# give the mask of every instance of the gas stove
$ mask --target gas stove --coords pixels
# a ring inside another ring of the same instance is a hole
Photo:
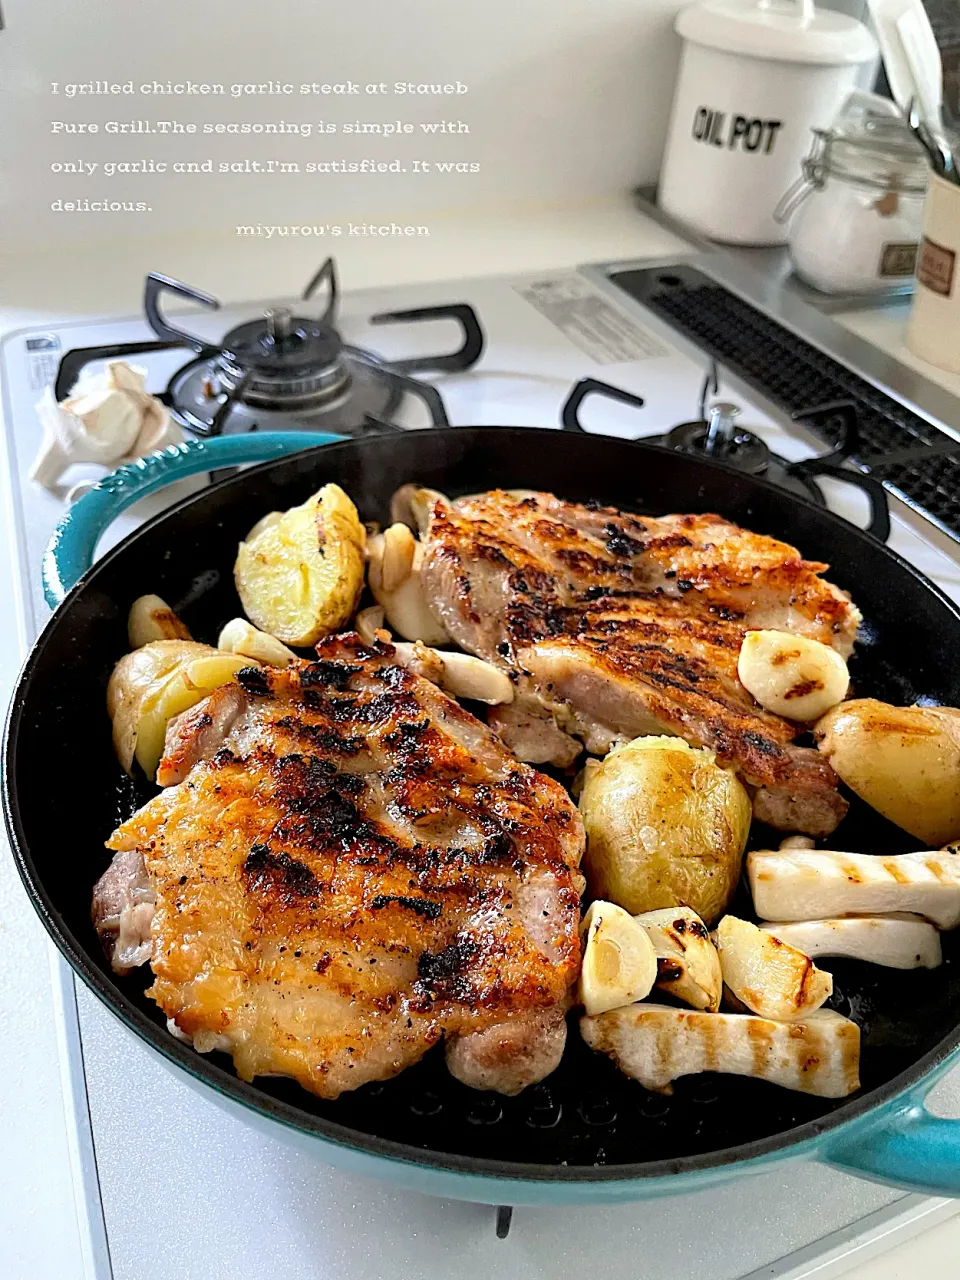
[[[144,314],[158,341],[129,341],[71,349],[61,358],[53,391],[63,401],[83,373],[100,362],[168,351],[193,350],[194,357],[177,367],[158,396],[185,431],[198,437],[262,430],[334,428],[341,433],[357,434],[391,428],[393,417],[408,396],[421,401],[431,426],[450,425],[442,400],[435,387],[410,375],[426,371],[463,371],[473,366],[483,353],[484,337],[474,310],[465,304],[431,306],[372,315],[371,326],[452,319],[462,328],[462,341],[457,349],[441,354],[387,360],[367,348],[346,343],[338,330],[339,284],[335,260],[328,258],[308,283],[296,306],[267,306],[254,318],[233,326],[218,342],[169,321],[160,304],[165,293],[217,312],[222,304],[210,295],[158,273],[150,273],[145,281]]]
[[[33,407],[48,386],[64,395],[83,368],[126,357],[146,368],[148,390],[162,397],[187,434],[321,425],[350,434],[426,429],[438,424],[535,426],[656,440],[661,447],[699,450],[820,501],[862,525],[889,501],[891,544],[960,601],[960,569],[944,506],[924,517],[921,499],[906,492],[913,463],[890,478],[876,458],[876,414],[917,434],[887,449],[942,448],[921,466],[947,468],[956,435],[882,387],[809,372],[802,337],[790,333],[791,377],[766,331],[751,350],[733,349],[722,320],[698,337],[666,313],[668,306],[704,317],[678,289],[702,287],[689,261],[613,264],[541,274],[339,293],[334,266],[325,264],[299,302],[282,297],[216,308],[207,296],[158,276],[148,278],[146,316],[66,323],[9,335],[0,346],[7,456],[12,472],[12,523],[19,573],[16,591],[26,634],[36,634],[48,614],[38,585],[40,559],[67,495],[38,489],[27,476],[42,433]],[[327,1169],[308,1145],[295,1147],[274,1129],[242,1123],[145,1050],[57,960],[61,1049],[78,1135],[77,1166],[93,1276],[132,1280],[209,1276],[211,1254],[221,1276],[290,1274],[380,1280],[387,1275],[433,1280],[455,1267],[466,1280],[496,1272],[523,1280],[570,1273],[577,1265],[658,1280],[707,1268],[715,1280],[833,1275],[868,1252],[880,1235],[909,1233],[945,1211],[941,1202],[867,1184],[819,1166],[794,1163],[748,1183],[673,1199],[607,1208],[517,1209],[507,1240],[497,1239],[493,1209],[425,1198]],[[209,481],[195,476],[127,511],[103,542],[108,547],[158,510]],[[945,1111],[956,1110],[960,1081],[952,1077],[940,1091]],[[70,487],[104,473],[87,463],[65,477]],[[195,309],[165,313],[159,299],[167,291]],[[638,271],[651,288],[639,297]]]

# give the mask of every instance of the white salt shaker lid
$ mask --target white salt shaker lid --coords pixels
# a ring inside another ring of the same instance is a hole
[[[765,60],[838,66],[863,63],[878,55],[878,45],[865,24],[849,16],[815,7],[814,0],[701,0],[679,12],[674,29],[686,40],[717,50]]]

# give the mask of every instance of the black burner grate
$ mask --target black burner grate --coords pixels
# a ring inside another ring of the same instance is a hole
[[[899,464],[883,462],[890,454],[944,442],[944,434],[933,425],[692,267],[624,271],[611,277],[616,284],[690,338],[728,369],[791,414],[828,402],[853,401],[858,415],[860,447],[855,458],[899,497],[942,525],[954,537],[960,539],[960,456],[936,455]],[[839,444],[844,434],[841,414],[805,423],[831,446]]]

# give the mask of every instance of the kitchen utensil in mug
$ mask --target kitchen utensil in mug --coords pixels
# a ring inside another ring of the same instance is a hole
[[[922,117],[934,131],[939,131],[943,88],[942,66],[938,46],[922,0],[868,0],[869,11],[875,28],[888,81],[894,98],[905,114],[912,99],[916,99]]]
[[[960,253],[960,186],[934,173],[931,178],[925,209],[924,225],[917,265],[917,286],[906,337],[906,344],[913,353],[941,368],[960,373],[960,280],[958,276],[958,257]]]
[[[828,127],[855,84],[860,67],[877,56],[877,44],[864,25],[850,17],[815,7],[813,0],[704,0],[681,11],[675,25],[684,45],[659,187],[659,203],[665,211],[709,238],[732,243],[773,244],[786,242],[786,230],[773,216],[778,201],[798,175],[812,129]]]
[[[951,181],[955,181],[956,168],[950,147],[941,135],[933,133],[922,116],[916,99],[912,99],[908,107],[907,116],[908,126],[927,155],[930,166],[934,173]]]

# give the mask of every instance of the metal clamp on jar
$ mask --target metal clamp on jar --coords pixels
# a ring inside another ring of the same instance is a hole
[[[831,130],[815,129],[811,151],[803,162],[802,175],[781,200],[775,215],[781,224],[790,221],[789,248],[796,274],[805,282],[826,293],[870,293],[902,289],[912,281],[922,224],[924,200],[930,173],[926,154],[891,101],[860,91],[851,94]]]

